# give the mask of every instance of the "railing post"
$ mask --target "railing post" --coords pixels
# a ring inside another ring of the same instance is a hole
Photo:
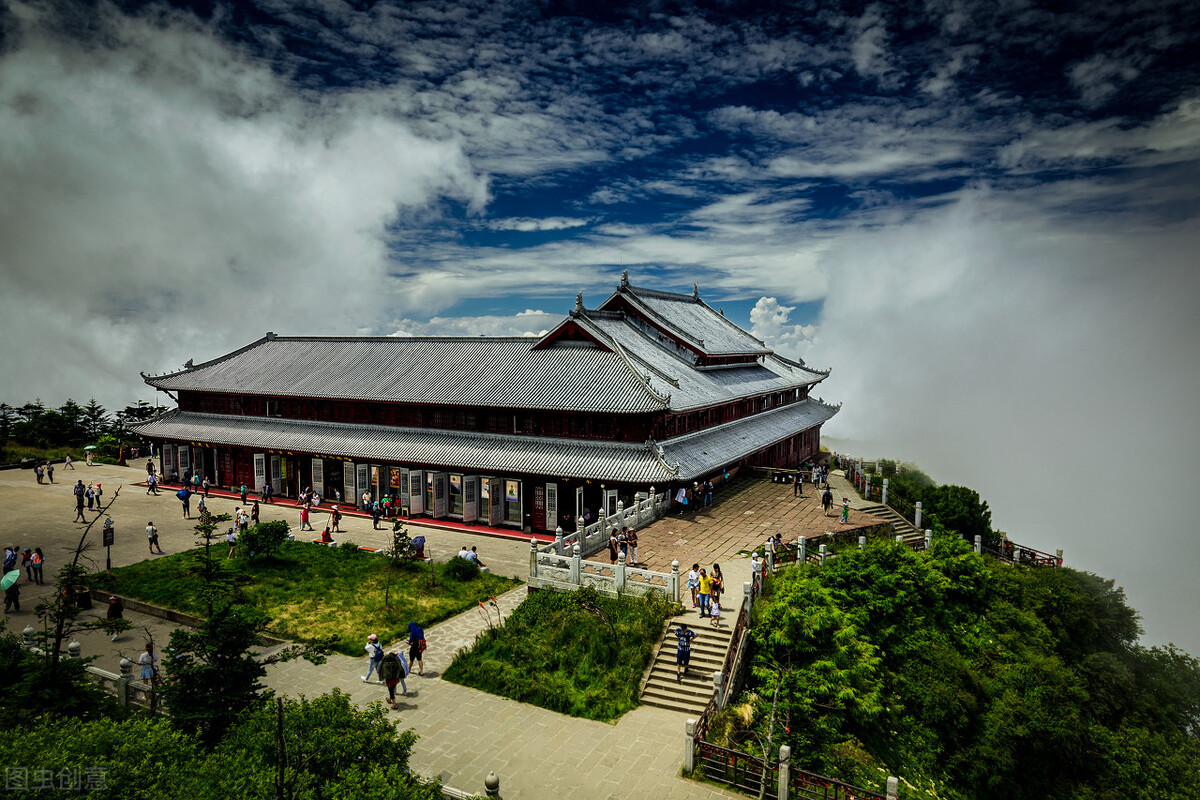
[[[858,538],[858,549],[861,550],[865,549],[867,538],[865,535],[860,535]]]
[[[888,477],[883,479],[881,500],[882,504],[886,506],[888,503],[889,481]]]
[[[723,708],[723,686],[724,676],[720,670],[715,670],[712,674],[713,689],[714,705],[715,709],[719,711]]]
[[[751,581],[744,582],[743,586],[744,594],[744,603],[748,613],[751,609],[753,598],[753,591],[754,581],[753,583],[753,576]],[[736,626],[736,617],[733,622]]]
[[[933,536],[933,531],[930,529],[926,529],[924,539],[925,537],[925,546],[927,550],[931,547],[932,540]]]
[[[585,548],[587,543],[586,528],[586,523],[584,518],[582,515],[577,518],[577,544]]]
[[[889,776],[887,779],[887,785],[886,794],[887,800],[898,800],[898,778],[894,776]]]
[[[697,721],[693,719],[689,719],[685,721],[685,750],[683,763],[683,767],[686,772],[692,772],[695,768],[695,751],[696,747],[695,740]]]
[[[496,798],[496,800],[500,800],[500,782],[499,778],[493,770],[484,778],[485,796],[489,798]]]
[[[635,520],[635,524],[638,528],[643,524],[643,507],[645,499],[645,495],[641,492],[637,492],[634,497],[635,499],[635,509],[636,513]]]
[[[124,706],[128,705],[129,686],[133,679],[132,666],[132,662],[127,658],[122,658],[119,664],[120,670],[120,676],[117,685],[117,697],[119,705]]]
[[[1061,567],[1063,562],[1063,549],[1059,548],[1060,549],[1056,549],[1056,566]]]
[[[530,538],[530,570],[529,574],[531,579],[535,579],[537,575],[538,541],[534,538]]]
[[[655,488],[652,484],[649,488],[649,497],[651,501],[651,508],[654,518],[656,518],[660,515],[660,511],[657,496],[655,490]]]
[[[915,514],[914,527],[921,530],[922,514],[922,502],[918,500],[915,504]]]
[[[827,545],[822,543],[819,547],[819,554],[820,564],[823,565],[825,564],[827,557]]]
[[[573,555],[570,570],[570,579],[572,584],[576,586],[580,585],[581,581],[581,547],[577,542],[573,547]]]
[[[896,535],[895,540],[897,544],[904,544],[904,536],[902,535]]]
[[[769,548],[766,548],[765,553],[766,563],[768,571],[772,573],[775,571],[774,547]]]
[[[34,638],[36,631],[31,625],[27,625],[22,632],[24,643],[27,648],[31,648],[33,645]]]
[[[790,780],[790,764],[791,748],[786,745],[781,745],[779,752],[778,779],[777,796],[778,800],[789,800]]]
[[[680,602],[680,584],[679,561],[676,559],[672,561],[671,583],[669,588],[671,596],[676,603]]]
[[[977,554],[981,554],[982,550],[982,539],[981,535],[975,535],[974,540],[974,552]]]
[[[558,526],[555,532],[555,546],[557,555],[562,556],[563,554],[563,537],[564,533],[562,527]]]
[[[77,659],[81,659],[81,645],[78,641],[74,640],[68,644],[68,653],[70,658]]]
[[[798,538],[797,545],[797,557],[798,563],[805,563],[807,559],[806,550],[807,538],[803,536]]]
[[[616,588],[619,593],[624,591],[626,579],[626,553],[619,551],[616,569]]]

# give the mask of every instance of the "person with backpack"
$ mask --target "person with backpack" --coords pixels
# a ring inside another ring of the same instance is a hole
[[[39,585],[43,585],[43,574],[44,556],[40,547],[34,548],[34,554],[31,561],[35,583]]]
[[[393,710],[397,710],[395,688],[397,683],[401,684],[403,697],[408,695],[405,679],[408,666],[401,651],[398,649],[386,654],[383,658],[379,668],[379,674],[388,690],[388,703]]]
[[[247,504],[248,489],[245,483],[242,483],[239,488],[241,502],[243,505]]]
[[[339,508],[336,504],[332,506],[330,514],[331,524],[331,530],[335,532],[340,532],[339,522],[342,516]]]
[[[831,490],[830,490],[827,485],[822,495],[822,504],[824,513],[823,515],[827,517],[829,514],[833,500],[833,495]]]
[[[378,642],[377,635],[373,633],[368,636],[367,642],[364,647],[368,657],[368,670],[366,675],[362,676],[362,682],[368,682],[372,674],[378,674],[380,666],[384,657],[384,649]],[[384,683],[380,679],[378,683]]]
[[[410,622],[408,626],[409,634],[408,644],[410,645],[409,654],[409,664],[416,663],[419,671],[418,674],[423,676],[423,653],[426,648],[425,636],[423,630],[414,622]]]
[[[373,527],[374,530],[378,530],[381,513],[380,505],[378,501],[374,501],[370,506],[370,512],[372,517]]]
[[[183,519],[190,519],[190,500],[191,492],[186,486],[176,492],[177,498],[181,501],[183,510]]]

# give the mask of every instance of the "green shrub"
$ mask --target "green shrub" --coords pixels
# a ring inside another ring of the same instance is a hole
[[[456,556],[451,559],[447,564],[446,569],[446,574],[451,578],[458,581],[468,581],[478,578],[480,574],[480,569],[476,562]]]
[[[289,526],[286,521],[280,520],[260,523],[250,527],[239,537],[239,544],[253,557],[268,559],[275,558],[284,542],[288,541]]]

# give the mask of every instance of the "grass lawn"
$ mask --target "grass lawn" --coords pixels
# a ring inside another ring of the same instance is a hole
[[[384,643],[407,638],[407,624],[413,620],[425,628],[470,608],[491,595],[498,595],[520,584],[515,580],[482,573],[469,580],[457,580],[446,573],[446,563],[433,564],[434,582],[431,586],[431,565],[411,563],[397,570],[389,570],[390,560],[378,554],[292,541],[282,548],[278,557],[270,560],[220,559],[238,582],[246,603],[267,612],[275,621],[270,631],[282,637],[336,638],[335,652],[360,656],[366,633],[376,633]],[[141,562],[95,575],[93,585],[102,590],[195,615],[205,614],[198,595],[199,580],[188,571],[194,560],[194,550]],[[392,579],[389,607],[384,607],[384,591],[390,571]],[[213,551],[223,555],[223,544]]]
[[[639,683],[665,623],[679,608],[663,596],[611,598],[586,588],[570,593],[534,591],[499,628],[483,632],[471,649],[458,655],[442,677],[448,680],[569,715],[604,721],[613,720],[637,706]]]

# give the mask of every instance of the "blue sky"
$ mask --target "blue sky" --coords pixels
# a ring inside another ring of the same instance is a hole
[[[1200,438],[1190,410],[1200,385],[1195,354],[1200,153],[1200,2],[1061,3],[949,0],[919,3],[632,3],[430,2],[131,3],[0,0],[0,320],[6,336],[3,400],[90,398],[117,408],[148,394],[136,375],[219,355],[273,330],[282,334],[518,334],[551,328],[581,290],[590,306],[605,298],[626,268],[636,284],[700,294],[778,350],[834,371],[821,393],[845,406],[827,433],[867,453],[918,461],[938,478],[979,487],[1011,535],[1119,580],[1146,615],[1148,638],[1200,649],[1200,624],[1181,611],[1200,602],[1192,575],[1199,564],[1184,503]]]

